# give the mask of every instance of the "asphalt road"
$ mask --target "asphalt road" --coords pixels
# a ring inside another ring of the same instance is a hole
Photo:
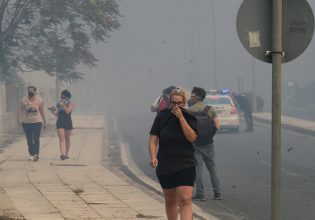
[[[215,136],[215,143],[217,168],[221,183],[222,195],[223,200],[214,202],[210,182],[209,176],[205,168],[204,177],[206,188],[206,196],[207,200],[203,202],[196,202],[200,207],[216,216],[222,220],[270,220],[271,210],[271,127],[266,125],[259,124],[255,124],[255,131],[251,133],[242,132],[242,127],[240,133],[220,133]],[[282,130],[282,153],[281,158],[282,162],[281,191],[281,218],[287,220],[294,220],[298,219],[309,220],[315,219],[315,174],[315,138],[303,136],[286,130]],[[156,180],[154,171],[149,165],[149,161],[147,145],[149,135],[149,131],[155,115],[155,113],[144,115],[126,115],[117,117],[118,127],[122,133],[123,139],[129,143],[134,161],[143,172],[151,178]]]

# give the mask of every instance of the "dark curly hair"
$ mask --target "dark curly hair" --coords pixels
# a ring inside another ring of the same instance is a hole
[[[66,97],[70,99],[71,97],[71,93],[67,90],[63,90],[61,93],[61,95]]]
[[[201,101],[204,100],[205,96],[206,96],[206,92],[203,88],[199,87],[193,87],[193,88],[191,93],[197,96]]]

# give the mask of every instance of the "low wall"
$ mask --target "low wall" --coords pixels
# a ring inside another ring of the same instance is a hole
[[[8,113],[4,113],[0,114],[0,133],[8,133],[15,132],[17,128],[17,117],[15,113],[11,112],[6,112]]]
[[[6,84],[2,82],[0,84],[0,146],[1,148],[5,142],[10,141],[15,137],[19,130],[18,131],[17,109],[17,102],[16,104],[17,96],[17,91],[14,86]]]
[[[8,142],[9,143],[17,137],[17,135],[22,131],[18,129],[17,118],[16,114],[12,112],[6,112],[8,113],[4,113],[0,114],[0,150],[3,146],[4,148]]]

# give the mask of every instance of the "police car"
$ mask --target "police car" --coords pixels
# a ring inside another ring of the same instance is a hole
[[[215,93],[215,90],[208,90],[212,92],[207,92],[207,94],[204,100],[204,103],[213,107],[216,112],[219,119],[220,119],[221,129],[227,129],[234,132],[238,132],[239,131],[240,119],[238,108],[229,94],[228,90],[217,90]]]

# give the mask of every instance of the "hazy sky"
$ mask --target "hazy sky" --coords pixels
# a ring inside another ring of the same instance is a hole
[[[271,90],[271,65],[254,59],[243,47],[238,37],[236,27],[236,18],[242,0],[120,0],[120,8],[122,16],[121,21],[122,27],[117,31],[113,32],[105,45],[94,45],[93,50],[99,60],[98,67],[91,69],[82,68],[87,73],[85,80],[80,83],[80,103],[83,111],[106,110],[112,109],[117,112],[132,111],[148,111],[151,104],[160,93],[162,89],[170,85],[182,86],[190,90],[194,86],[200,86],[209,89],[213,89],[215,85],[214,81],[215,69],[214,60],[216,62],[218,88],[229,88],[235,91],[239,91],[239,79],[243,78],[244,83],[242,89],[245,93],[252,90],[252,74],[254,69],[256,76],[256,91],[266,100],[266,107],[270,106]],[[314,70],[315,44],[314,39],[305,52],[293,61],[283,65],[283,74],[282,81],[296,81],[303,85],[315,80]],[[315,0],[308,2],[314,10]],[[214,10],[210,9],[214,5]]]

